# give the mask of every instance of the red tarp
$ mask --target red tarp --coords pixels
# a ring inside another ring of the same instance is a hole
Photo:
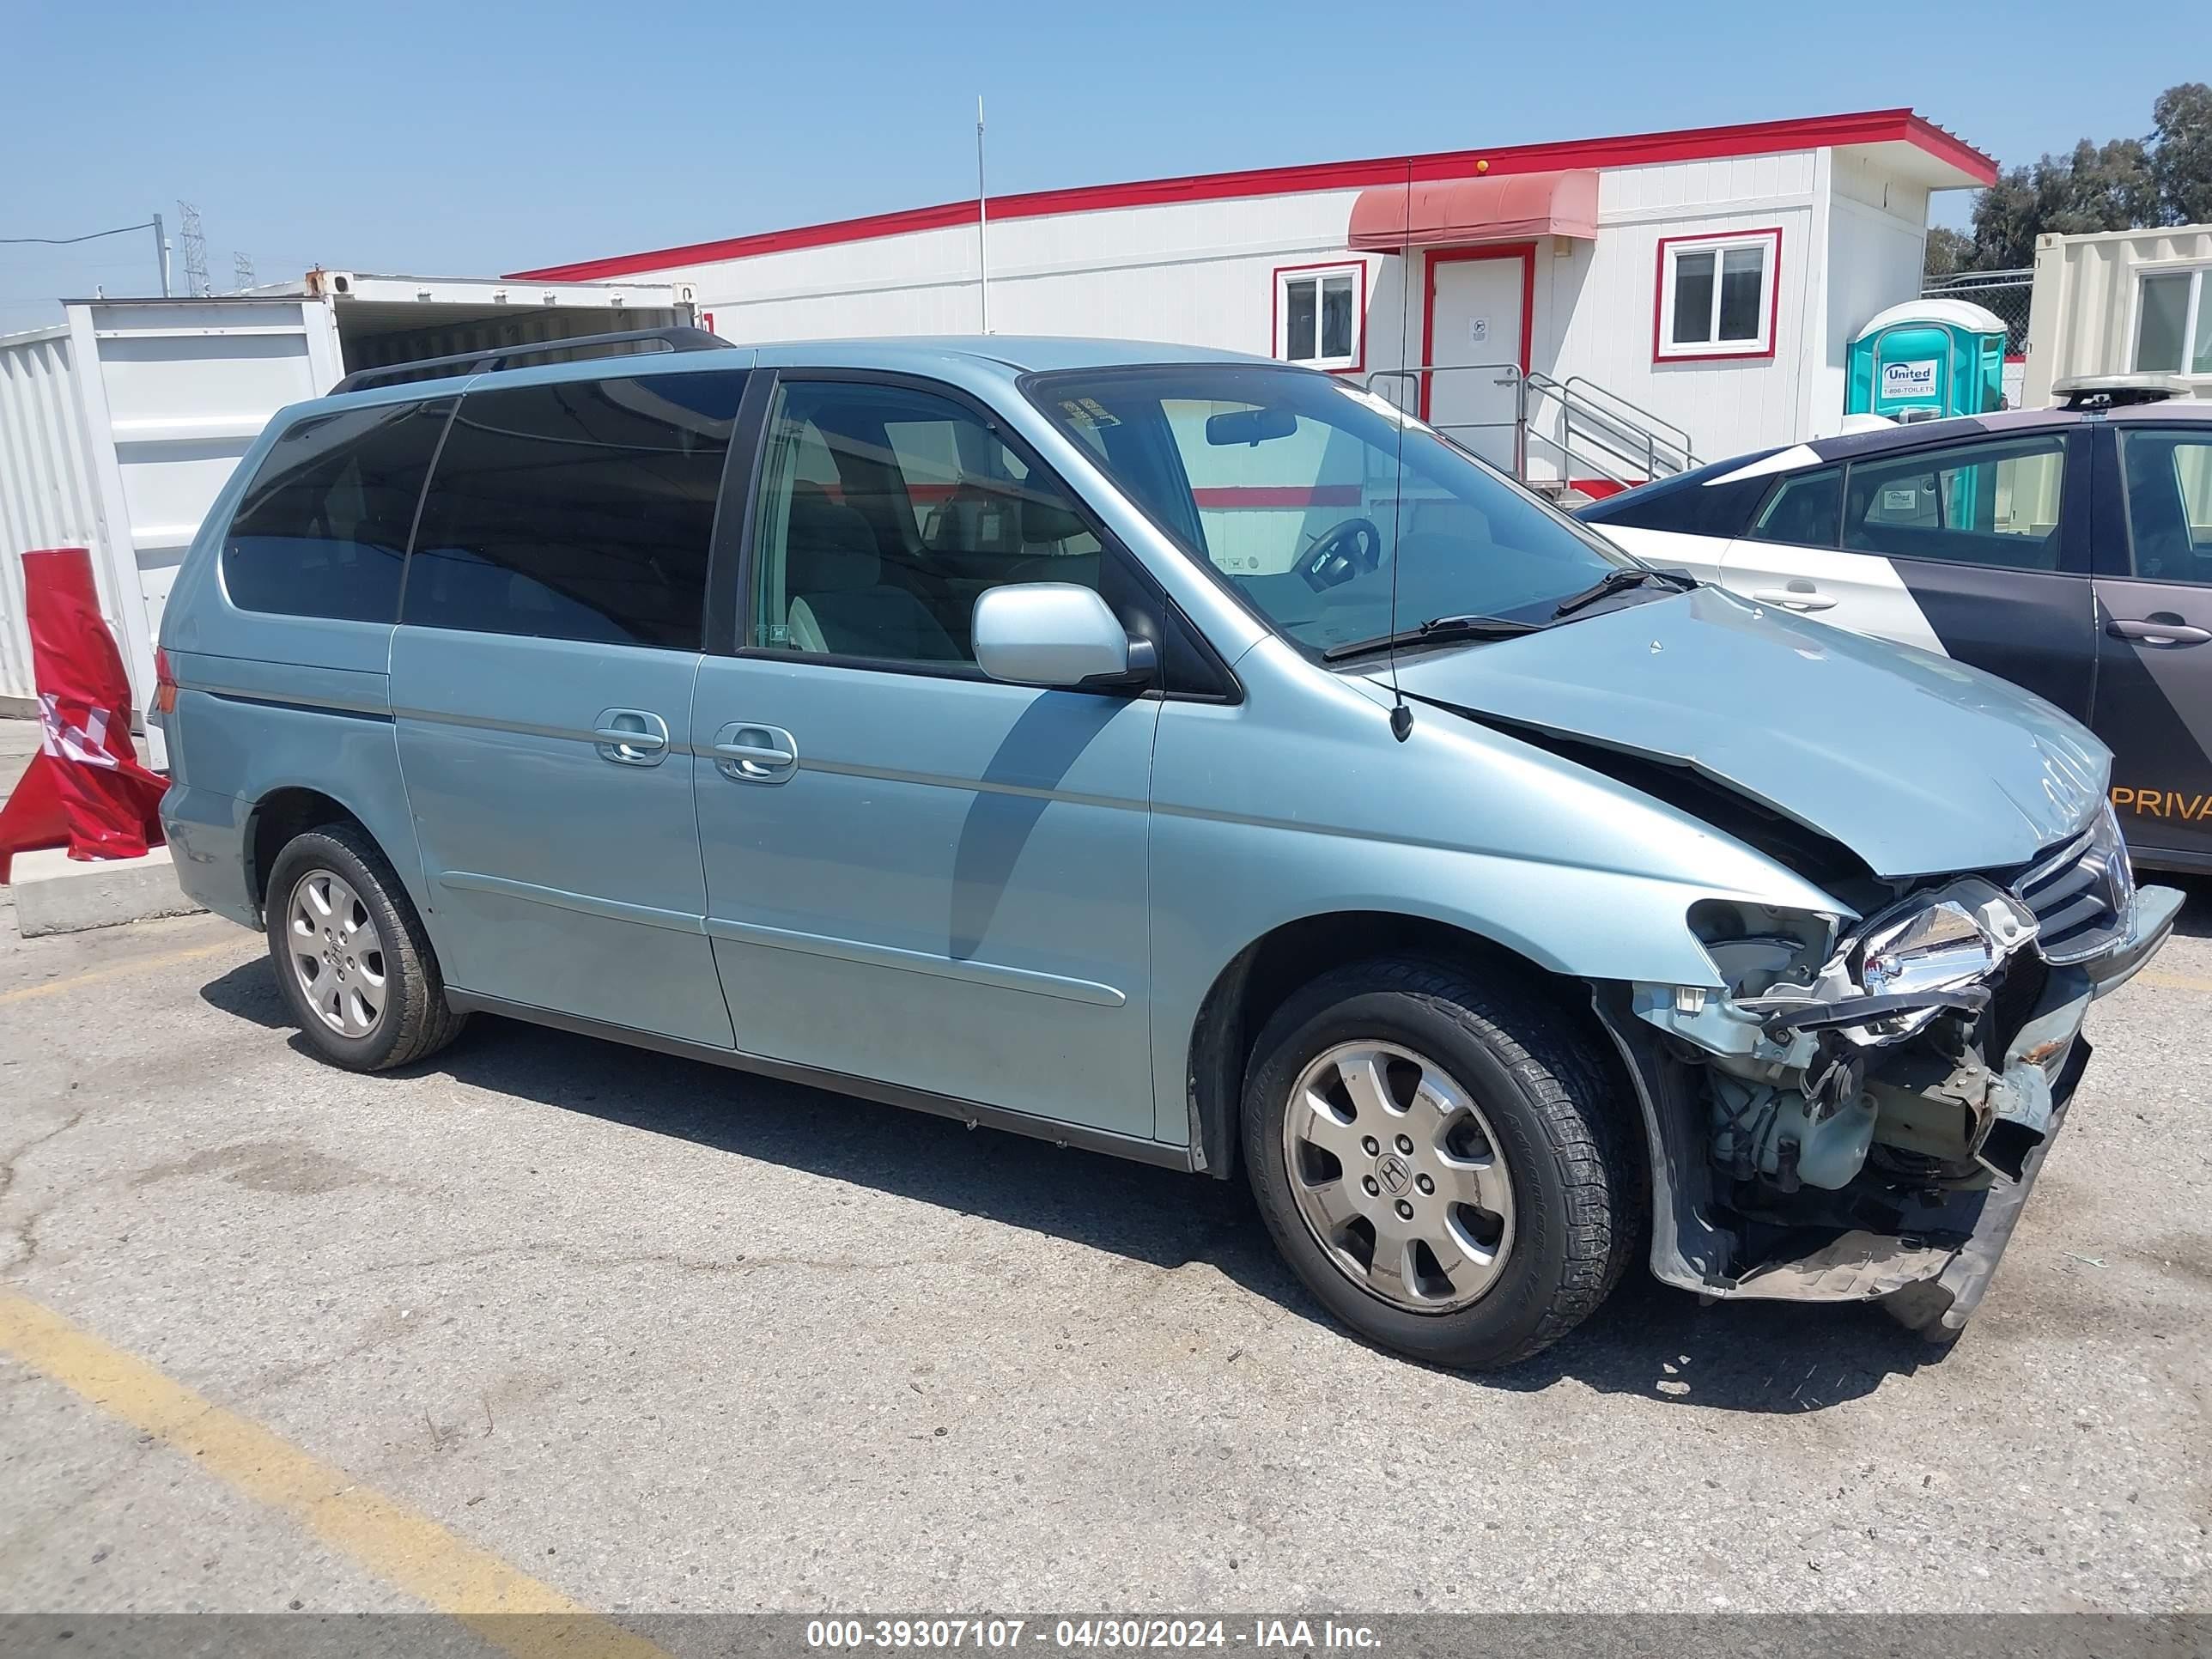
[[[130,690],[125,667],[99,609],[89,553],[82,547],[29,551],[22,555],[27,610],[41,725],[41,747],[0,812],[0,884],[9,880],[10,860],[15,852],[66,846],[72,859],[85,860],[138,857],[162,841],[156,810],[167,781],[139,764],[130,735]]]

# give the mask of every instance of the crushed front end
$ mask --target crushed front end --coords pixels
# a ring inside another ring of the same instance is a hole
[[[1642,983],[1600,988],[1596,1004],[1635,1078],[1656,1144],[1654,1268],[1661,1279],[1711,1295],[1831,1301],[1880,1300],[1905,1324],[1942,1338],[1962,1329],[1989,1281],[2091,1054],[2081,1030],[2089,1004],[2140,969],[2170,934],[2182,896],[2170,889],[2136,889],[2114,813],[2106,805],[2084,829],[2018,871],[1911,882],[1869,881],[1837,895],[1856,908],[1827,915],[1708,899],[1689,915],[1723,988]]]

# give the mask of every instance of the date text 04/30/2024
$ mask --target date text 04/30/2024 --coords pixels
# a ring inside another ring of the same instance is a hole
[[[1244,1648],[1256,1651],[1365,1650],[1377,1646],[1377,1635],[1369,1626],[1303,1619],[1252,1619],[1235,1623],[1221,1619],[1131,1617],[1016,1618],[826,1619],[808,1621],[805,1642],[811,1650],[929,1650],[1047,1648],[1069,1651]]]

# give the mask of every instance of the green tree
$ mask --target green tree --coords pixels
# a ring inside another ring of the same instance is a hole
[[[2200,82],[2173,86],[2160,94],[2154,106],[2152,170],[2166,223],[2212,223],[2212,87]]]
[[[2153,175],[2151,153],[2142,141],[2125,137],[2098,145],[2083,138],[2067,156],[2043,155],[2033,167],[2013,167],[1976,198],[1972,212],[1974,250],[1968,268],[1989,270],[2032,265],[2037,236],[2048,233],[2073,234],[2129,228],[2159,222],[2160,193]]]
[[[1932,227],[1928,233],[1924,264],[1925,275],[1931,278],[1948,276],[1969,268],[1975,247],[1972,237],[1949,227]]]
[[[1972,202],[1971,246],[1960,247],[1956,233],[1930,233],[1927,268],[1930,276],[1957,270],[2015,269],[2033,264],[2036,238],[2045,234],[2073,234],[2212,221],[2212,86],[2193,82],[2166,88],[2153,103],[2153,130],[2148,139],[2120,138],[2097,143],[2084,137],[2065,155],[2044,155],[2033,165],[2009,167]]]

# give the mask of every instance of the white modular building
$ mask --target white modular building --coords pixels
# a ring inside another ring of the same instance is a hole
[[[1837,432],[1843,423],[1847,344],[1869,317],[1920,292],[1930,193],[1988,185],[1997,171],[1992,160],[1910,109],[1193,176],[975,199],[523,271],[517,281],[666,281],[693,291],[704,323],[732,341],[991,332],[1141,338],[1239,349],[1323,368],[1411,403],[1468,446],[1540,483],[1600,494],[1702,460]]]

